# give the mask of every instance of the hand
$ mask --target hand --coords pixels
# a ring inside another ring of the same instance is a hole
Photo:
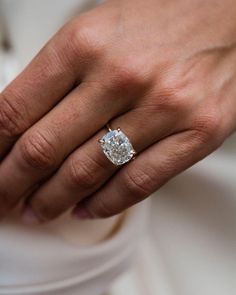
[[[81,218],[107,217],[116,214],[147,197],[174,176],[203,158],[214,150],[236,129],[236,17],[236,2],[230,0],[222,1],[214,0],[197,1],[147,0],[116,0],[107,2],[91,11],[81,15],[64,26],[41,51],[30,64],[0,95],[0,153],[2,160],[0,167],[0,179],[1,217],[5,216],[19,201],[24,200],[27,205],[26,216],[30,220],[48,221],[55,218],[72,207],[74,214]],[[120,127],[130,139],[138,154],[137,158],[120,168],[112,164],[104,155],[97,141],[107,132],[104,127],[109,120],[113,129]]]

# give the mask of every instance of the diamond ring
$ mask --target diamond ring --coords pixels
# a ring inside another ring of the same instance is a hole
[[[114,130],[112,130],[108,123],[106,126],[108,130],[108,132],[98,141],[101,145],[103,151],[106,156],[113,164],[117,166],[122,165],[128,162],[132,159],[134,159],[134,157],[136,153],[128,137],[122,132],[120,128],[118,128]]]

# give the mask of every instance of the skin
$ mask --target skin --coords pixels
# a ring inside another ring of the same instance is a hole
[[[205,157],[221,145],[226,138],[236,130],[236,1],[200,0],[183,1],[163,0],[115,0],[106,2],[100,6],[75,18],[64,26],[48,43],[28,66],[0,95],[0,155],[2,161],[0,167],[0,217],[4,217],[21,201],[24,205],[24,217],[29,222],[44,222],[52,220],[68,210],[72,210],[73,214],[79,218],[100,218],[112,216],[120,212],[147,197],[176,175]],[[108,121],[114,130],[119,127],[130,139],[138,154],[136,159],[121,167],[114,166],[104,155],[98,141],[107,131],[104,127]]]

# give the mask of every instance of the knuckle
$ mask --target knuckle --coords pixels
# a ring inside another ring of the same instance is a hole
[[[149,73],[145,71],[145,67],[143,67],[143,60],[135,57],[126,57],[125,60],[122,58],[110,63],[112,74],[113,72],[114,82],[115,86],[119,89],[124,89],[128,88],[133,87],[136,89],[138,88],[139,89],[146,88],[149,83],[151,82],[150,74]]]
[[[185,100],[185,98],[181,96],[179,96],[179,93],[174,89],[169,89],[167,90],[163,90],[159,92],[157,97],[156,104],[156,108],[160,111],[162,111],[170,113],[182,113],[186,110],[187,106],[187,100]]]
[[[19,103],[16,98],[14,100],[14,95],[9,92],[10,93],[4,93],[4,91],[1,95],[0,100],[0,132],[4,135],[10,138],[12,138],[16,137],[20,135],[26,130],[27,126],[26,120],[24,119],[26,114],[25,114],[23,106],[23,102]],[[11,97],[11,99],[8,98]]]
[[[55,158],[56,153],[55,149],[48,139],[40,132],[36,132],[32,133],[27,133],[23,136],[19,142],[19,145],[20,157],[25,165],[25,163],[29,166],[36,169],[49,170],[53,169],[56,165],[57,164],[56,157]]]
[[[73,21],[66,27],[64,32],[69,43],[73,49],[76,55],[80,57],[87,58],[87,59],[97,57],[101,52],[101,50],[104,44],[101,34],[97,32],[96,27],[90,23],[87,16],[83,16],[81,15],[79,19]]]
[[[216,108],[212,108],[210,111],[208,108],[208,112],[200,115],[199,114],[196,120],[194,120],[194,130],[198,131],[199,136],[198,137],[200,141],[205,143],[205,142],[214,144],[215,142],[216,146],[221,140],[221,138],[223,134],[222,129],[222,125],[223,127],[221,116]]]
[[[191,87],[192,82],[188,79],[186,79],[185,75],[180,72],[179,68],[178,70],[170,68],[167,72],[160,75],[158,80],[153,88],[153,97],[156,99],[157,107],[161,110],[169,112],[178,112],[182,113],[187,111],[191,101],[189,98],[189,94]]]
[[[83,159],[76,159],[73,155],[70,159],[69,164],[69,169],[67,169],[66,177],[67,177],[69,183],[73,186],[78,187],[83,190],[88,190],[97,185],[97,172],[100,167],[97,163],[87,156],[84,156]]]
[[[185,112],[188,106],[188,99],[186,99],[186,96],[181,88],[177,86],[171,85],[173,86],[168,86],[167,88],[163,87],[161,87],[155,91],[154,97],[155,97],[156,102],[156,106],[159,111],[178,113],[182,113]]]
[[[143,199],[149,195],[155,185],[156,181],[154,177],[149,173],[139,170],[135,170],[137,171],[128,172],[126,173],[124,183],[125,188],[130,196],[138,201]]]

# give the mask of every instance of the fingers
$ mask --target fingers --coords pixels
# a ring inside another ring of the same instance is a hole
[[[80,218],[93,218],[108,217],[116,214],[144,199],[159,188],[170,179],[174,176],[187,168],[204,157],[215,147],[204,144],[207,137],[198,131],[190,130],[169,137],[155,144],[139,155],[134,161],[123,167],[107,184],[94,194],[77,205],[73,213]]]
[[[31,196],[27,204],[41,221],[51,220],[78,203],[79,201],[95,192],[110,179],[119,168],[112,164],[104,155],[98,141],[107,131],[103,129],[87,142],[78,148],[64,163],[57,173],[38,190],[35,194]],[[173,120],[173,116],[157,116],[153,114],[153,120],[150,120],[150,113],[144,113],[140,116],[141,110],[136,109],[117,118],[110,123],[114,129],[122,125],[122,129],[131,140],[135,148],[138,152],[148,147],[149,145],[172,132],[176,131],[176,125]],[[33,216],[31,211],[30,216]]]
[[[34,123],[46,113],[71,90],[74,86],[79,81],[82,74],[82,65],[74,49],[74,41],[67,42],[69,38],[63,29],[47,44],[27,67],[0,95],[0,159],[4,155],[18,137]]]
[[[12,150],[3,161],[0,166],[0,200],[5,213],[21,199],[30,188],[53,173],[68,154],[72,152],[74,148],[80,145],[85,141],[104,125],[116,111],[113,102],[109,98],[110,104],[107,102],[104,107],[100,105],[101,96],[106,101],[106,92],[103,88],[93,87],[89,84],[81,85],[75,90],[42,119],[26,132],[17,142]],[[115,107],[119,110],[119,105]]]
[[[36,221],[47,221],[55,218],[64,212],[77,204],[77,202],[86,196],[91,194],[106,182],[116,171],[119,167],[114,166],[111,162],[107,160],[99,146],[98,141],[105,133],[107,131],[104,129],[99,132],[91,139],[84,144],[70,156],[55,175],[50,179],[34,194],[30,196],[26,203],[25,220],[30,222],[33,215],[35,220]]]

